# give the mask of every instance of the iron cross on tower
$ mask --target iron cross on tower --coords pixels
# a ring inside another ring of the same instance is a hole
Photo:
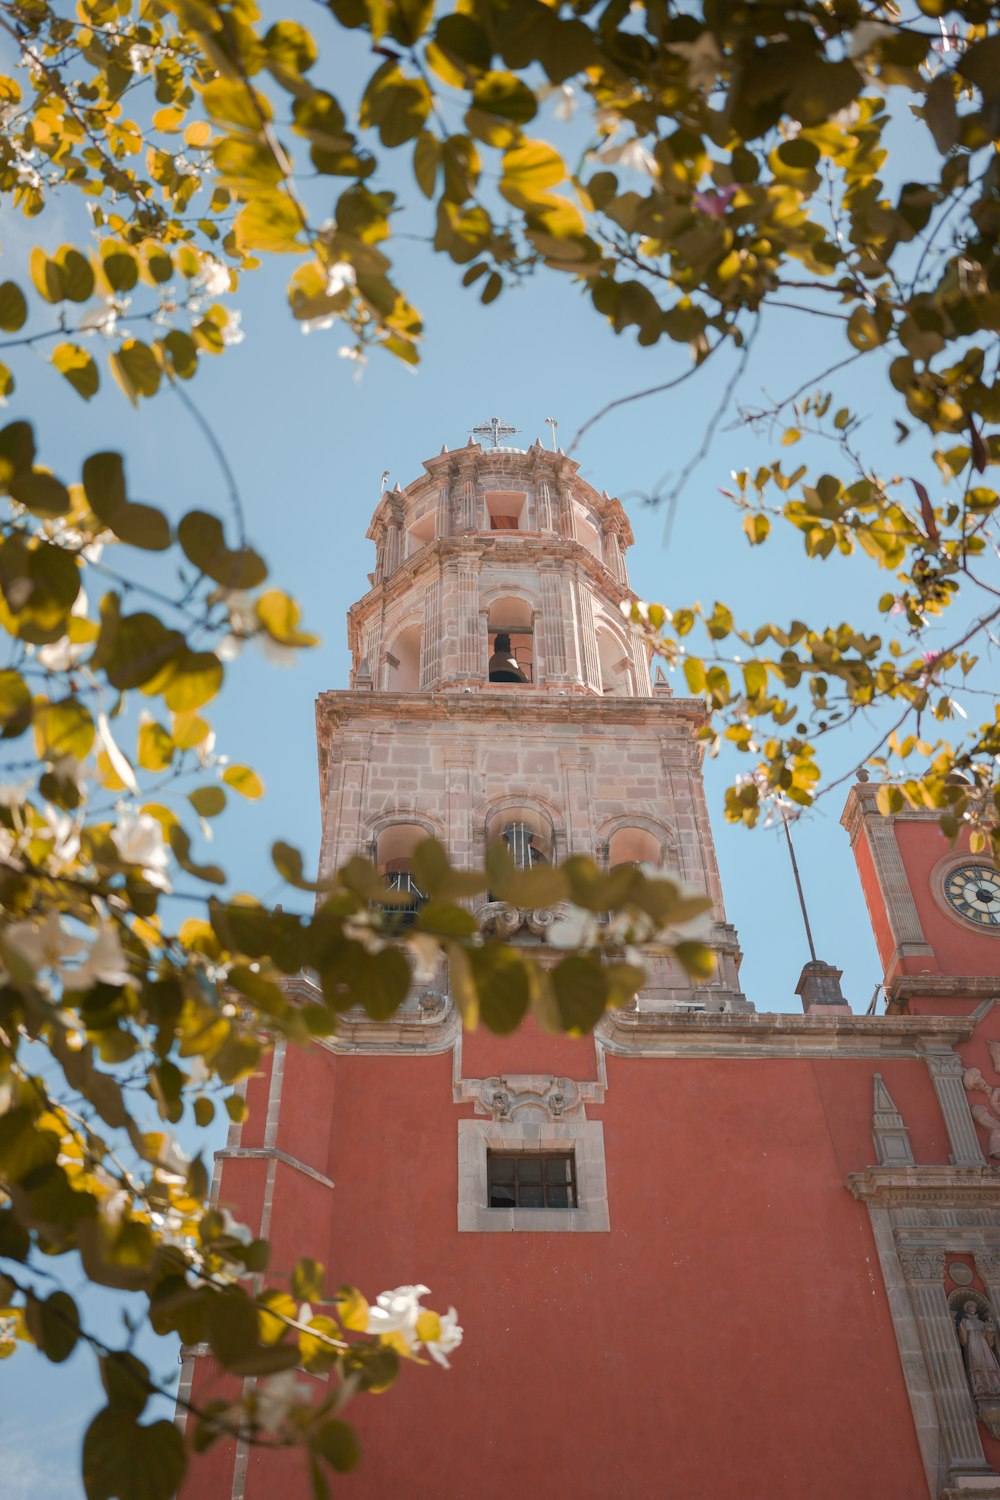
[[[482,439],[489,439],[491,446],[495,449],[501,446],[502,439],[515,435],[519,430],[512,426],[501,421],[498,417],[494,416],[487,422],[472,429],[472,435]]]

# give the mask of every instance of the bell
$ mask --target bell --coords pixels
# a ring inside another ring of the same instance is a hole
[[[498,633],[495,638],[493,654],[488,663],[488,677],[490,682],[518,682],[523,683],[528,680],[525,674],[518,664],[512,652],[510,637],[508,633]]]

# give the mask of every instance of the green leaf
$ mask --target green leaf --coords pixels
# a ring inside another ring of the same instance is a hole
[[[184,1443],[179,1429],[170,1421],[164,1419],[142,1427],[112,1405],[101,1411],[86,1430],[83,1446],[83,1479],[87,1500],[171,1500],[186,1471]]]
[[[384,146],[390,148],[397,147],[414,138],[420,133],[431,110],[432,98],[428,84],[421,77],[407,77],[394,61],[383,63],[372,77],[362,98],[359,115],[360,122],[364,127],[376,126]]]
[[[54,304],[64,300],[66,294],[65,277],[61,268],[55,261],[48,258],[40,247],[36,246],[31,252],[29,263],[31,278],[40,295],[48,302]]]
[[[116,1351],[100,1359],[101,1379],[111,1407],[123,1417],[139,1418],[147,1404],[149,1392],[149,1372],[147,1366],[134,1355],[127,1351]]]
[[[281,71],[297,75],[306,73],[317,60],[318,50],[312,35],[299,23],[285,20],[272,25],[264,37],[263,43],[271,63]]]
[[[604,1013],[607,1004],[608,988],[599,957],[588,959],[578,955],[573,955],[564,959],[551,971],[550,978],[555,994],[561,1022],[565,1030],[577,1033],[589,1033]]]
[[[294,1267],[291,1278],[291,1288],[293,1296],[299,1301],[310,1303],[322,1301],[326,1294],[326,1272],[323,1264],[313,1259],[301,1258]]]
[[[337,1472],[349,1472],[357,1466],[361,1458],[361,1450],[354,1429],[344,1421],[334,1419],[326,1422],[312,1435],[311,1444],[314,1451],[319,1453],[331,1466]]]
[[[197,788],[188,794],[188,799],[200,817],[211,818],[219,815],[224,809],[226,805],[226,795],[223,789],[216,785],[211,785]]]
[[[229,765],[223,772],[223,781],[241,795],[250,800],[256,800],[264,795],[264,785],[260,778],[251,768],[240,765]]]
[[[178,526],[178,538],[185,555],[202,572],[227,589],[246,590],[259,586],[267,577],[266,565],[256,552],[247,547],[231,551],[226,545],[223,525],[215,515],[201,511],[191,511],[183,517]]]
[[[0,670],[0,738],[16,738],[30,726],[32,718],[32,696],[27,684],[15,669]]]
[[[26,300],[19,286],[10,280],[0,284],[0,330],[11,333],[19,331],[26,321],[28,312]]]
[[[116,353],[112,354],[109,361],[114,375],[123,391],[133,405],[137,405],[140,397],[149,397],[156,394],[161,380],[161,371],[154,352],[147,344],[135,339],[127,339]]]
[[[55,348],[52,357],[52,363],[82,397],[89,400],[99,390],[99,375],[97,366],[91,355],[80,346],[67,343],[62,343]]]
[[[78,1341],[80,1325],[79,1313],[73,1298],[63,1291],[56,1291],[44,1302],[29,1296],[26,1309],[26,1321],[35,1343],[52,1363],[63,1363],[73,1351]]]
[[[480,110],[520,125],[528,123],[537,114],[537,101],[533,92],[521,79],[509,72],[498,71],[489,73],[476,84],[473,94],[474,106]],[[558,180],[566,174],[562,171]]]
[[[541,141],[528,141],[505,152],[502,160],[503,174],[500,181],[500,191],[506,199],[518,207],[527,207],[549,188],[561,183],[566,175],[566,168],[561,156],[554,148]]]
[[[64,296],[69,300],[79,303],[87,301],[95,290],[95,276],[88,258],[72,245],[63,245],[54,257],[63,274]]]
[[[92,748],[95,737],[94,722],[86,706],[73,696],[53,703],[40,700],[36,705],[34,713],[34,734],[39,758],[57,760],[68,754],[79,760],[84,760]]]
[[[83,481],[88,503],[96,516],[122,541],[145,550],[162,551],[171,545],[170,528],[165,516],[154,507],[128,501],[122,458],[117,452],[102,452],[89,456],[83,466]]]
[[[34,470],[15,475],[10,484],[10,492],[13,498],[37,515],[48,518],[66,515],[71,509],[70,497],[66,487],[52,475],[42,470]]]
[[[396,947],[387,947],[378,952],[365,956],[359,987],[361,992],[354,997],[354,1003],[361,1003],[369,1015],[376,1020],[386,1019],[393,1014],[405,1000],[410,984],[410,968],[403,954]]]
[[[504,1035],[515,1030],[527,1012],[530,1001],[530,985],[523,958],[513,949],[492,942],[481,949],[469,951],[466,956],[471,976],[478,998],[480,1019],[491,1031]]]
[[[262,250],[274,253],[301,253],[305,247],[299,238],[304,227],[297,207],[286,194],[268,190],[262,192],[242,209],[234,221],[233,230],[237,244],[242,251]]]
[[[171,660],[171,673],[163,692],[163,698],[168,707],[176,713],[199,708],[216,696],[222,685],[224,674],[223,664],[214,653],[207,651],[195,652],[184,647]]]

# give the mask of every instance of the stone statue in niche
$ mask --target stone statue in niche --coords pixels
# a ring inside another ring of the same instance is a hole
[[[996,1326],[985,1310],[981,1310],[977,1300],[969,1299],[963,1303],[962,1316],[958,1323],[958,1334],[963,1350],[967,1374],[974,1397],[1000,1397],[1000,1368],[996,1353]]]
[[[964,1087],[970,1096],[978,1092],[986,1095],[989,1103],[970,1103],[971,1113],[976,1121],[987,1133],[987,1154],[991,1160],[1000,1160],[1000,1087],[992,1087],[977,1067],[970,1067],[965,1070],[963,1076]]]

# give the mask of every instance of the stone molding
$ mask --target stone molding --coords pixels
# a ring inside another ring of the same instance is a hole
[[[497,1121],[518,1123],[573,1122],[586,1119],[586,1104],[603,1104],[606,1091],[606,1082],[598,1080],[579,1081],[553,1075],[525,1074],[521,1075],[495,1075],[483,1080],[458,1078],[453,1085],[453,1102],[474,1104],[476,1116],[485,1116]]]
[[[659,1057],[682,1056],[767,1058],[844,1056],[876,1059],[924,1057],[926,1040],[945,1047],[969,1040],[977,1022],[971,1017],[860,1016],[853,1014],[736,1013],[659,1011],[625,1008],[609,1012],[598,1025],[597,1033],[610,1055]]]
[[[859,783],[851,788],[841,821],[850,835],[852,847],[862,835],[866,838],[895,950],[887,966],[889,970],[903,957],[933,957],[933,949],[926,941],[894,830],[894,818],[884,816],[877,808],[878,783]]]
[[[285,1152],[273,1147],[236,1148],[227,1147],[214,1152],[214,1160],[221,1161],[232,1159],[253,1159],[279,1163],[291,1167],[321,1185],[331,1190],[335,1187],[334,1181],[318,1170]]]
[[[490,1233],[545,1232],[555,1233],[610,1232],[603,1123],[583,1120],[527,1123],[494,1118],[459,1120],[458,1125],[458,1232]],[[487,1151],[498,1148],[520,1152],[573,1150],[575,1159],[578,1207],[571,1209],[492,1208],[488,1207]]]
[[[960,1055],[945,1044],[925,1039],[923,1048],[951,1145],[953,1162],[960,1165],[978,1165],[984,1161],[965,1084],[965,1068]]]

